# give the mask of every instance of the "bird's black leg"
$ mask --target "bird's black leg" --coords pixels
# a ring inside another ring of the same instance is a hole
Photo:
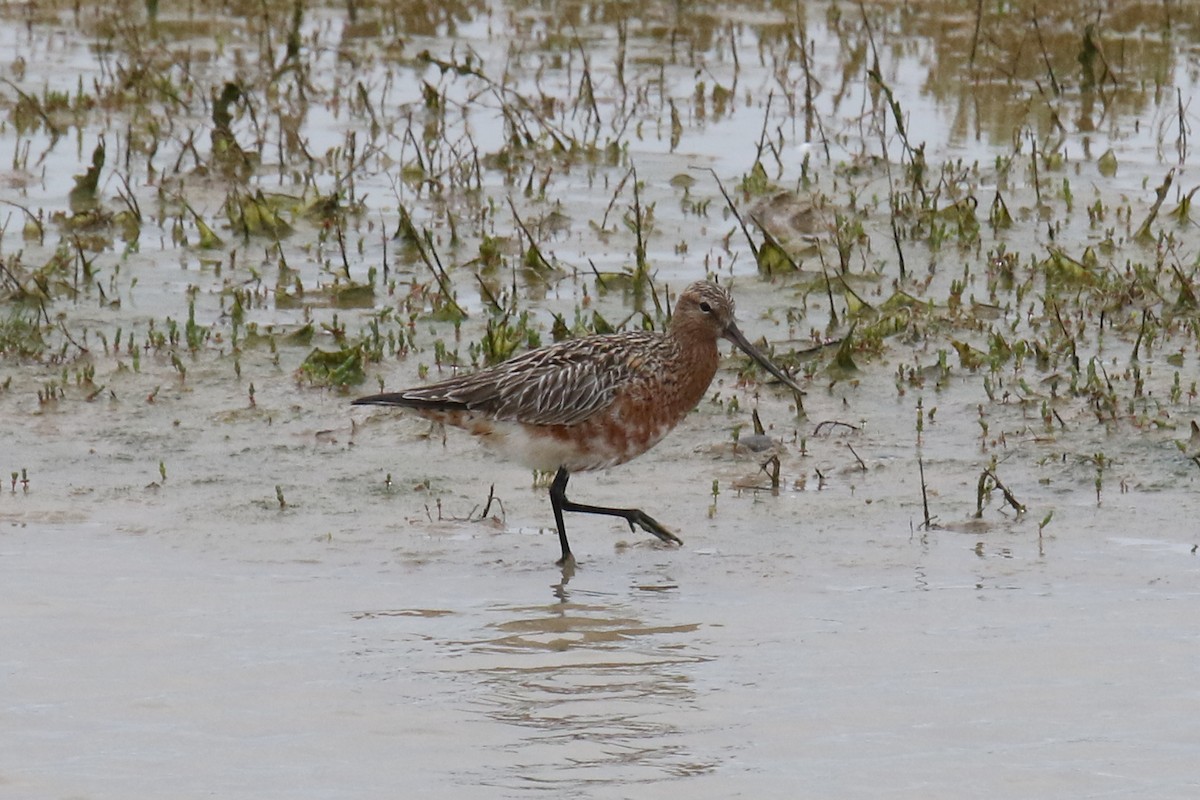
[[[639,509],[624,509],[581,504],[570,501],[565,494],[569,473],[566,469],[560,467],[550,488],[550,495],[560,539],[563,554],[561,564],[572,558],[567,541],[562,515],[564,511],[621,517],[626,520],[632,531],[638,526],[665,542],[682,545],[682,540],[667,528]]]
[[[569,477],[569,473],[564,467],[560,467],[555,476],[550,489],[550,497],[559,537],[562,555],[557,564],[565,567],[574,561],[565,531],[563,515],[564,506],[568,504],[565,495],[565,490]]]

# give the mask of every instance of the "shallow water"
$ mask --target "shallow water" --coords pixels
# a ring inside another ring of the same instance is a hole
[[[1193,122],[1195,9],[1133,4],[1142,16],[1063,5],[1038,16],[1046,62],[1021,10],[991,18],[970,74],[971,19],[952,6],[868,4],[870,27],[848,6],[562,5],[495,4],[364,4],[353,23],[340,6],[307,9],[300,27],[308,84],[281,70],[291,6],[263,33],[261,4],[225,8],[219,37],[205,14],[162,9],[157,34],[142,29],[144,5],[114,11],[42,4],[4,10],[0,40],[13,57],[0,136],[5,197],[1,320],[33,316],[49,343],[39,354],[0,357],[0,790],[12,797],[767,797],[1195,797],[1198,515],[1195,315],[1183,291],[1195,265],[1195,224],[1161,222],[1151,243],[1133,236],[1167,170],[1175,169],[1168,207],[1191,191],[1192,157],[1173,113]],[[797,360],[809,390],[801,413],[774,387],[740,379],[730,358],[705,401],[658,448],[622,468],[572,478],[573,499],[641,507],[682,534],[678,550],[603,518],[567,517],[579,570],[562,575],[545,487],[461,434],[404,415],[350,409],[349,398],[474,362],[494,291],[549,342],[552,319],[640,323],[645,293],[602,287],[595,273],[633,270],[631,165],[637,167],[654,287],[673,290],[708,272],[733,285],[743,330],[784,357],[891,319],[896,331],[853,351],[853,370],[824,349]],[[923,143],[941,213],[967,191],[982,210],[1003,192],[1014,227],[981,229],[978,241],[906,233],[907,274],[900,275],[886,198],[913,164],[866,75],[874,45],[913,142]],[[299,197],[336,186],[350,170],[363,213],[345,215],[350,278],[390,268],[367,302],[331,301],[343,257],[327,225],[293,211],[290,237],[242,236],[221,211],[231,188]],[[113,214],[132,191],[145,214],[136,245],[53,220],[102,131],[110,151],[99,202]],[[408,339],[347,391],[313,387],[297,373],[309,351],[360,335],[373,322]],[[719,178],[739,209],[787,227],[813,196],[812,228],[775,233],[817,237],[794,272],[761,273],[714,180]],[[262,164],[251,178],[209,172],[213,98],[234,74],[251,89],[231,126],[243,148],[262,138]],[[432,233],[467,318],[459,331],[436,312],[431,270],[392,237],[401,204]],[[62,116],[62,137],[17,111],[16,86],[29,96],[94,92],[108,103]],[[1083,90],[1075,58],[1084,22],[1095,23],[1118,80]],[[538,145],[500,159],[512,110],[533,133],[571,139],[582,155]],[[778,489],[743,445],[755,408],[781,456]],[[1101,256],[1075,284],[1039,265],[1056,247],[1080,262],[1089,247]],[[27,271],[50,262],[60,245],[92,261],[46,272],[44,318]],[[995,357],[997,338],[1050,353],[972,367],[958,347]],[[511,80],[503,88],[417,60],[421,49]],[[805,85],[788,37],[808,42],[816,118],[794,101]],[[834,239],[841,214],[863,224],[841,280]],[[194,348],[153,338],[190,317],[211,336]],[[557,269],[525,269],[518,214]],[[604,124],[596,134],[579,99],[586,66]],[[1083,367],[1103,375],[1077,391],[1059,326]],[[170,80],[139,96],[138,54]],[[990,468],[1027,509],[1019,514],[979,477]],[[259,339],[230,323],[240,291]],[[771,188],[742,188],[759,151]],[[500,267],[478,264],[483,236],[499,241]],[[479,156],[478,186],[446,177]],[[193,211],[225,241],[204,249]],[[1027,169],[1031,144],[1062,157]],[[905,316],[888,311],[899,290],[914,298]],[[422,147],[427,181],[405,177]],[[286,144],[292,114],[307,155]],[[1111,147],[1120,164],[1114,176],[1098,160]],[[312,320],[312,340],[283,338]],[[995,264],[1013,254],[1011,286]],[[616,76],[623,24],[625,85]],[[46,225],[39,239],[22,208]]]
[[[1,773],[13,797],[254,796],[353,797],[419,793],[435,797],[521,797],[532,791],[597,798],[639,795],[852,797],[1027,796],[1188,797],[1198,788],[1191,762],[1200,729],[1194,714],[1196,560],[1188,545],[1165,538],[1095,535],[1037,543],[1011,536],[996,543],[946,531],[919,537],[862,528],[806,509],[747,502],[709,526],[696,519],[687,549],[676,552],[645,546],[595,553],[595,531],[587,565],[563,586],[545,566],[551,535],[365,532],[353,547],[328,544],[276,548],[277,561],[252,557],[234,542],[202,550],[89,525],[9,525],[3,535],[6,720]]]

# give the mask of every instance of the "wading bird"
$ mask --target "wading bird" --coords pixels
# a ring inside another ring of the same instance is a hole
[[[622,517],[634,531],[636,525],[667,543],[683,544],[675,534],[640,509],[603,507],[576,503],[565,497],[571,472],[601,469],[624,463],[652,448],[701,401],[719,365],[718,338],[732,342],[793,391],[803,393],[797,384],[748,342],[735,323],[733,299],[725,289],[711,282],[692,283],[679,297],[666,332],[633,331],[588,336],[533,350],[494,366],[421,387],[357,398],[353,404],[407,407],[429,419],[461,428],[481,437],[505,455],[533,469],[556,473],[549,491],[561,547],[560,566],[574,563],[563,521],[564,511]]]

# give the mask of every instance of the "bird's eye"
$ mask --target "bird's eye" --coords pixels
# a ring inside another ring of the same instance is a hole
[[[707,301],[702,301],[699,305],[699,309],[703,312],[707,313],[711,313],[712,309],[710,305]]]

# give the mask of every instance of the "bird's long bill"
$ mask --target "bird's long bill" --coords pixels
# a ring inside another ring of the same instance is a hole
[[[775,365],[762,353],[749,342],[736,325],[730,324],[724,333],[724,337],[734,344],[775,377],[798,394],[804,394],[803,390],[781,369]]]

